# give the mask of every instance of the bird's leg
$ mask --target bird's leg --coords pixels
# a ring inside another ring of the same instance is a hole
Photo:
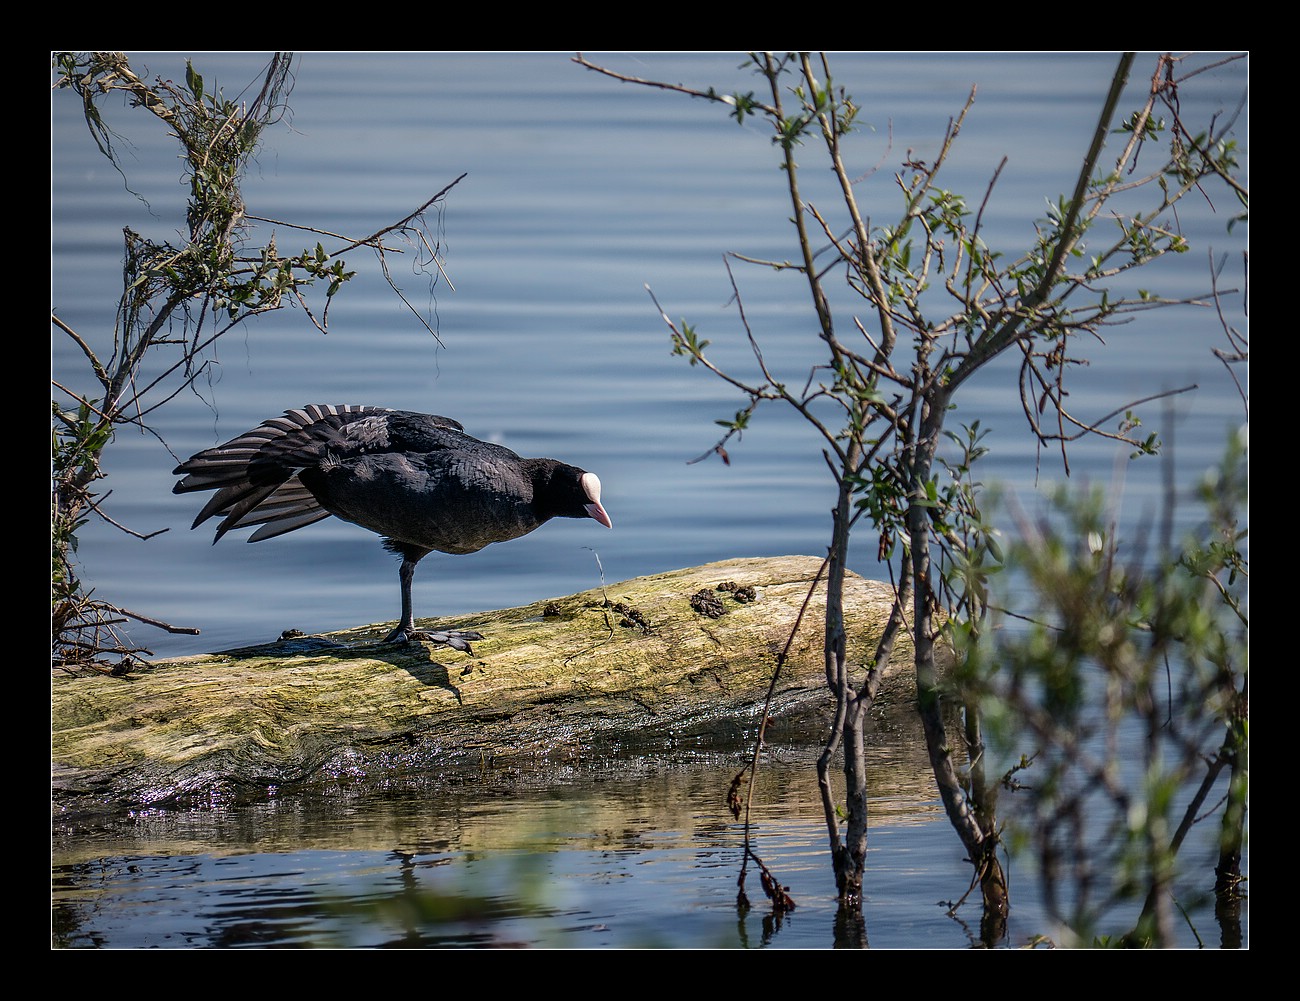
[[[450,630],[427,630],[417,629],[414,623],[412,589],[415,566],[424,553],[414,558],[404,555],[399,571],[402,610],[399,625],[385,638],[384,643],[417,641],[421,640],[447,646],[472,654],[470,642],[483,639],[483,635],[472,631]]]
[[[400,592],[401,598],[401,617],[399,623],[390,639],[395,639],[398,634],[409,635],[415,631],[413,616],[413,578],[417,561],[408,557],[404,557],[399,569]]]

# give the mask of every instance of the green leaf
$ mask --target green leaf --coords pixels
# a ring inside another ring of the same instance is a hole
[[[186,81],[189,89],[194,96],[196,101],[202,101],[204,90],[203,80],[202,76],[195,72],[191,63],[187,60],[186,67]]]

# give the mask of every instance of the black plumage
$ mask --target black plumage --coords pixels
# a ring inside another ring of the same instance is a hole
[[[527,534],[554,517],[591,518],[610,528],[612,523],[600,502],[600,481],[594,474],[550,458],[522,458],[505,447],[475,439],[451,418],[365,406],[310,405],[269,420],[225,444],[199,452],[173,470],[185,478],[174,485],[174,492],[217,490],[195,519],[192,528],[215,516],[222,517],[213,543],[231,529],[258,526],[248,541],[268,540],[333,515],[382,535],[384,547],[401,556],[401,619],[385,641],[427,639],[465,649],[476,634],[461,632],[429,633],[414,628],[411,588],[416,563],[432,551],[462,555]]]

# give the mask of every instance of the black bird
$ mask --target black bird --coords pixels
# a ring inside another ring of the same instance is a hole
[[[213,544],[231,529],[257,525],[250,543],[276,537],[333,515],[382,535],[384,547],[400,556],[401,619],[384,642],[424,639],[466,650],[478,634],[456,631],[432,633],[415,628],[412,606],[412,581],[417,562],[433,551],[461,555],[528,534],[553,517],[591,518],[610,528],[611,520],[600,502],[600,482],[597,475],[550,458],[522,458],[505,447],[472,438],[455,419],[367,406],[310,405],[269,420],[223,445],[201,451],[173,470],[186,478],[174,485],[174,493],[216,489],[191,526],[195,527],[214,515],[222,516]]]

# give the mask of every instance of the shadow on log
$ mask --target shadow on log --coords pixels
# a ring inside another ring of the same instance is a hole
[[[820,566],[820,557],[735,559],[651,576],[516,608],[419,623],[423,628],[475,630],[484,635],[469,654],[427,644],[381,645],[388,624],[155,663],[126,678],[55,675],[52,680],[52,787],[54,813],[111,810],[173,802],[216,788],[286,786],[324,775],[420,768],[522,755],[560,757],[600,749],[666,748],[682,740],[732,742],[756,731],[776,660]],[[821,740],[831,707],[822,661],[824,585],[819,584],[776,688],[768,740]],[[850,575],[844,587],[849,650],[869,656],[889,611],[890,586]],[[915,690],[908,649],[898,651],[878,704],[913,705]]]

